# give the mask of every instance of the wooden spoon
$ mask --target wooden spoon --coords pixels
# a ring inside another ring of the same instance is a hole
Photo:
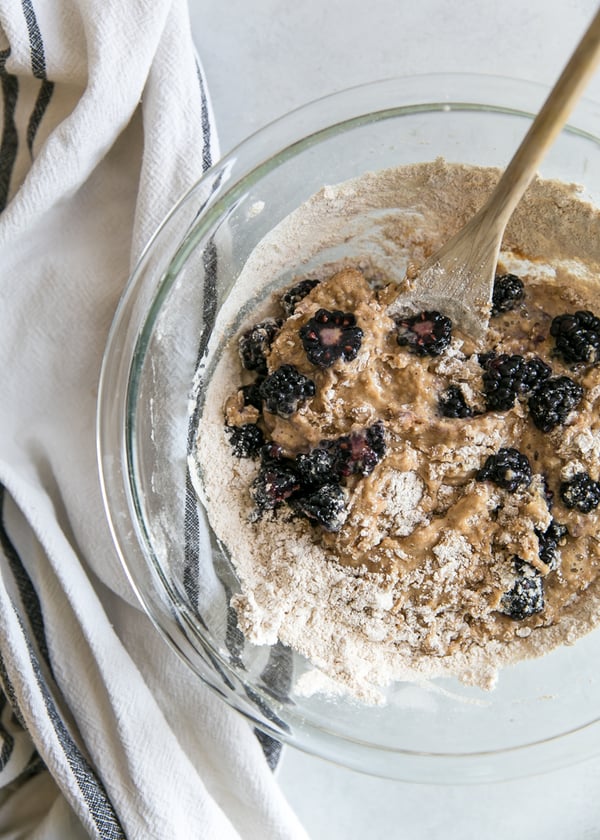
[[[568,116],[594,71],[600,58],[600,10],[594,18],[516,152],[486,203],[467,224],[421,267],[415,277],[405,280],[403,293],[388,307],[391,315],[428,310],[438,310],[450,317],[454,325],[476,341],[482,338],[488,326],[494,278],[503,233],[510,217],[535,173],[537,166],[563,126]]]

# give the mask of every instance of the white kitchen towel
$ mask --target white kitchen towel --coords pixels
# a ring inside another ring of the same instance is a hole
[[[281,794],[252,727],[199,682],[162,641],[138,607],[116,556],[103,512],[95,459],[95,405],[102,352],[120,293],[145,241],[173,202],[197,179],[217,154],[204,78],[194,55],[185,0],[0,0],[0,383],[0,837],[53,840],[83,837],[173,840],[247,838],[302,838],[306,835]],[[278,745],[263,738],[273,759]]]

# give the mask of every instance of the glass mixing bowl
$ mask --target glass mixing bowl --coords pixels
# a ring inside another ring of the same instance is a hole
[[[428,75],[370,84],[321,99],[286,116],[253,135],[213,167],[174,208],[148,246],[127,287],[112,328],[104,360],[99,399],[99,462],[106,507],[117,549],[140,602],[160,632],[196,674],[265,733],[307,751],[368,773],[404,780],[453,783],[501,779],[544,771],[589,757],[600,750],[600,630],[540,658],[503,669],[497,688],[488,693],[445,679],[425,685],[401,683],[390,688],[384,706],[368,706],[345,698],[301,697],[294,692],[294,676],[306,670],[306,661],[282,645],[258,648],[244,641],[228,602],[238,587],[236,576],[192,489],[186,461],[194,435],[196,397],[202,398],[203,381],[196,377],[216,316],[255,246],[274,226],[320,188],[375,169],[436,159],[501,167],[507,164],[548,92],[543,87],[505,78],[464,75]],[[600,200],[600,109],[583,102],[541,165],[541,176],[582,184],[594,204]]]

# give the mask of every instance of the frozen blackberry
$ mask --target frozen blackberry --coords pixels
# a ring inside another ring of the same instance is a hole
[[[477,473],[475,478],[479,481],[490,481],[511,493],[522,485],[528,486],[531,481],[532,473],[528,457],[514,448],[502,448],[495,454],[491,455],[487,458],[483,467]]]
[[[551,376],[552,370],[550,366],[540,358],[536,356],[526,361],[521,390],[527,392],[534,390],[543,382]]]
[[[294,509],[316,524],[320,525],[328,531],[333,532],[339,531],[347,516],[346,503],[346,497],[343,489],[336,483],[329,483],[318,488],[311,493],[294,498],[292,504]]]
[[[451,338],[452,321],[438,311],[423,311],[412,317],[401,318],[397,322],[397,341],[400,346],[408,346],[415,354],[423,356],[428,355],[435,356],[439,355],[449,346]]]
[[[361,328],[357,326],[355,316],[351,313],[345,313],[339,310],[331,311],[324,309],[319,309],[300,330],[300,337],[308,359],[314,365],[324,368],[330,367],[338,358],[347,361],[355,359],[362,342],[363,332]]]
[[[571,509],[575,509],[582,513],[588,513],[597,508],[600,503],[600,482],[595,481],[585,472],[579,472],[570,479],[561,483],[559,490],[560,496],[565,506]]]
[[[325,440],[322,445],[313,449],[307,453],[301,453],[296,458],[296,467],[303,486],[310,487],[317,487],[331,482],[337,471],[336,465],[337,455],[337,447],[328,444]]]
[[[562,376],[558,377],[551,377],[542,382],[529,398],[528,403],[532,419],[537,428],[544,432],[548,432],[565,421],[570,412],[577,407],[581,400],[584,392],[581,386],[568,377]]]
[[[464,418],[472,416],[472,410],[468,405],[462,390],[458,385],[450,385],[447,389],[440,394],[438,403],[440,412],[444,417],[453,418]]]
[[[499,611],[508,617],[517,620],[522,620],[543,611],[545,606],[543,579],[534,568],[516,556],[513,560],[515,576],[515,581],[512,587],[502,596],[500,604]]]
[[[294,313],[296,305],[311,292],[314,287],[318,285],[320,281],[317,279],[305,279],[296,284],[285,292],[281,298],[281,304],[285,312],[288,317]]]
[[[550,333],[555,339],[555,350],[567,363],[585,362],[594,364],[600,362],[600,318],[596,317],[591,311],[578,311],[573,314],[563,314],[555,317],[551,324]]]
[[[251,458],[258,455],[264,443],[264,435],[260,428],[254,423],[250,423],[240,426],[228,426],[226,429],[233,452],[236,457],[243,458]]]
[[[281,461],[271,461],[263,463],[258,474],[252,483],[251,494],[254,500],[258,514],[278,507],[292,496],[300,488],[300,482],[290,463],[282,459]]]
[[[260,394],[268,411],[284,418],[288,418],[297,411],[299,405],[307,399],[315,395],[315,386],[314,382],[296,369],[293,365],[285,364],[266,377],[260,385]]]
[[[556,570],[558,563],[558,547],[563,544],[568,533],[567,527],[553,519],[544,533],[536,530],[538,538],[539,548],[539,558],[548,566],[550,571]]]
[[[527,366],[524,358],[519,355],[500,354],[488,353],[479,356],[479,361],[484,369],[482,380],[485,399],[487,409],[491,411],[501,411],[508,410],[513,407],[517,396],[522,390],[527,371]]]
[[[339,438],[336,443],[335,469],[338,475],[345,477],[356,474],[364,476],[369,475],[385,453],[386,449],[383,423],[379,422],[363,430],[354,432],[350,435]]]
[[[491,314],[493,316],[512,310],[524,297],[524,285],[520,278],[513,274],[504,274],[495,276],[493,288]]]
[[[281,321],[273,319],[267,319],[257,324],[241,335],[238,342],[239,351],[243,366],[247,369],[256,371],[262,375],[267,375],[267,356],[272,343],[280,328]]]
[[[243,407],[253,407],[261,411],[262,409],[262,398],[260,394],[260,384],[262,380],[241,387],[239,390],[242,396],[242,401]]]

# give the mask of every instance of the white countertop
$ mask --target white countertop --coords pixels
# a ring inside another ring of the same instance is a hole
[[[189,0],[194,35],[208,78],[223,153],[269,121],[302,104],[336,90],[383,78],[429,72],[475,72],[518,77],[549,84],[554,82],[597,8],[596,0],[461,0],[460,4],[439,0],[206,0]],[[589,85],[588,96],[600,102],[600,72]]]
[[[597,0],[463,0],[459,3],[436,0],[189,0],[195,40],[207,75],[223,153],[265,123],[310,100],[339,89],[386,77],[428,72],[479,72],[519,77],[552,85],[597,7]],[[471,787],[414,785],[365,777],[287,748],[279,772],[280,783],[313,840],[396,840],[472,840],[531,840],[595,840],[600,837],[600,759],[529,779]],[[600,102],[600,70],[588,88],[587,97]]]

